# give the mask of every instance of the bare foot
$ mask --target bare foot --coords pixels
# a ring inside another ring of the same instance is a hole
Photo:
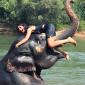
[[[68,60],[69,60],[69,55],[66,51],[65,53],[65,59]]]
[[[76,42],[73,38],[69,37],[68,36],[68,41],[74,45],[75,46],[76,46]]]

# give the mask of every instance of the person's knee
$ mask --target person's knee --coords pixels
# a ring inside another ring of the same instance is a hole
[[[53,47],[52,43],[48,43],[49,47],[52,48],[53,48]]]

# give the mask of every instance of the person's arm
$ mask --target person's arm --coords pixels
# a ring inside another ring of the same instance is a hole
[[[24,38],[19,42],[16,44],[16,48],[17,47],[28,41],[29,37],[30,39],[31,33],[35,30],[35,26],[30,26],[32,27],[28,28],[27,33],[25,37],[26,38]]]

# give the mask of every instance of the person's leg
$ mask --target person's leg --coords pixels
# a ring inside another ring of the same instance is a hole
[[[54,47],[64,44],[68,43],[72,43],[72,44],[76,45],[76,41],[70,37],[66,38],[68,39],[61,40],[57,40],[56,38],[56,41],[54,37],[50,37],[47,39],[49,47],[53,48]]]
[[[63,49],[59,48],[55,48],[55,49],[63,54],[65,59],[68,60],[69,60],[69,56],[68,52],[63,51]]]
[[[69,57],[69,56],[68,52],[64,52],[65,58],[67,60],[71,59]]]
[[[70,37],[69,37],[66,39],[60,40],[56,39],[56,35],[55,31],[56,33],[55,26],[52,24],[48,24],[45,28],[46,35],[48,43],[48,46],[52,48],[58,46],[63,45],[61,44],[69,43],[76,44],[76,41],[74,40]]]

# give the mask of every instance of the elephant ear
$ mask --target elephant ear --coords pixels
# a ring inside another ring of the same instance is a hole
[[[57,32],[57,34],[56,38],[59,39],[65,39],[69,37],[73,37],[79,26],[79,19],[78,18],[72,9],[71,4],[72,6],[72,1],[74,0],[67,0],[65,6],[65,8],[66,12],[70,19],[71,23],[70,27],[68,28],[70,29],[67,29],[61,32],[62,33]]]

